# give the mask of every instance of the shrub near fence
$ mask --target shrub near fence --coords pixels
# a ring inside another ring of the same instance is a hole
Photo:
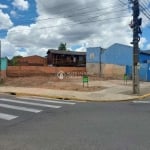
[[[8,66],[7,71],[7,76],[10,77],[17,77],[30,76],[43,75],[47,76],[48,75],[56,74],[61,71],[66,72],[64,73],[77,72],[86,72],[86,67],[60,67],[44,66]]]

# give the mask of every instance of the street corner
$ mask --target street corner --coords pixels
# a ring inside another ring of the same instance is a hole
[[[150,97],[150,93],[145,94],[140,96],[138,96],[138,100],[139,100]]]

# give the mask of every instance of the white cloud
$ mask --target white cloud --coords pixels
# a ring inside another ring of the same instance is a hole
[[[16,11],[12,10],[10,13],[12,17],[16,17],[17,15]]]
[[[118,0],[114,1],[109,0],[105,0],[105,2],[101,2],[96,0],[76,0],[72,1],[68,0],[64,1],[60,0],[36,0],[37,6],[37,11],[39,15],[36,19],[36,23],[29,26],[20,26],[12,27],[8,32],[6,39],[8,41],[15,47],[16,52],[11,54],[20,54],[25,56],[28,55],[32,55],[37,54],[45,57],[47,49],[52,48],[56,49],[61,42],[66,42],[69,49],[73,45],[84,45],[81,47],[75,51],[85,51],[85,47],[100,46],[106,48],[115,43],[121,43],[129,45],[132,40],[132,29],[130,29],[129,24],[131,20],[131,16],[128,12],[124,13],[124,12],[120,10],[124,9],[118,4]],[[28,8],[28,3],[27,6],[25,7],[22,2],[28,2],[21,0],[15,0],[13,4],[17,7],[23,9]],[[145,43],[145,39],[141,39],[141,47]],[[19,51],[20,48],[24,48],[27,50],[23,52]],[[125,15],[130,17],[118,18]],[[119,10],[121,11],[118,13],[111,13]],[[46,20],[40,20],[44,18],[50,18]],[[117,18],[115,19],[108,19],[110,18]],[[99,15],[101,17],[95,17]],[[91,22],[89,23],[83,23],[85,22]],[[86,43],[86,46],[83,44]]]
[[[13,24],[11,20],[10,19],[9,15],[5,13],[4,14],[2,10],[0,10],[0,29],[6,29],[10,28]]]
[[[2,49],[1,53],[2,57],[6,57],[11,58],[13,55],[14,57],[14,55],[16,51],[16,50],[15,46],[8,41],[3,39],[1,39],[1,49]]]
[[[6,5],[0,4],[0,9],[5,9],[9,7]]]
[[[147,43],[147,39],[143,37],[140,39],[139,46],[142,50],[143,49],[145,44]]]
[[[67,0],[64,2],[60,0],[50,0],[52,1],[47,0],[43,1],[44,0],[36,0],[37,4],[37,11],[40,16],[45,16],[49,14],[50,14],[57,17],[61,17],[65,16],[65,19],[68,20],[68,25],[66,26],[63,25],[63,22],[60,22],[61,25],[58,29],[58,33],[55,33],[60,35],[64,41],[64,42],[68,42],[70,44],[78,43],[82,44],[83,41],[87,43],[88,43],[89,46],[100,46],[107,47],[115,42],[120,42],[125,44],[129,44],[131,42],[132,38],[132,31],[129,27],[128,25],[131,19],[131,14],[122,12],[120,11],[124,8],[119,8],[120,3],[119,5],[116,1],[107,0],[104,2],[99,2],[95,0],[79,0],[71,1]],[[120,16],[120,13],[112,13],[112,12],[117,10],[116,4],[117,6],[118,4],[118,9],[122,14],[123,15],[127,14],[130,16],[126,18],[110,19],[110,20],[107,18],[114,18]],[[92,22],[89,24],[83,23],[85,22],[89,22],[87,21]],[[99,21],[99,22],[96,20],[106,20],[104,21]],[[101,17],[95,17],[93,16],[97,16],[98,15]],[[86,13],[89,11],[91,13]],[[92,3],[92,8],[91,6]],[[63,8],[68,8],[66,9]],[[103,15],[100,14],[105,14]]]
[[[150,44],[148,44],[146,48],[146,49],[150,50]]]
[[[86,47],[82,46],[82,47],[76,49],[75,51],[80,52],[86,52]]]
[[[12,5],[20,10],[27,10],[29,8],[29,4],[27,0],[14,0],[12,4],[14,4]]]

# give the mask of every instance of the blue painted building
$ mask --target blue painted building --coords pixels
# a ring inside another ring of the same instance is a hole
[[[6,72],[8,65],[8,63],[7,58],[0,58],[0,79],[2,79],[6,78]]]
[[[139,75],[141,80],[144,81],[150,81],[150,64],[148,63],[144,63],[140,65]]]
[[[150,63],[150,50],[143,50],[145,51],[140,51],[140,55],[139,59],[140,63]]]
[[[95,74],[100,76],[102,71],[100,70],[102,70],[102,66],[101,59],[102,53],[104,53],[104,49],[103,49],[100,47],[89,47],[91,48],[87,48],[86,59],[86,69],[89,74]]]
[[[132,56],[133,54],[132,47],[120,44],[115,44],[106,49],[105,50],[99,47],[95,47],[87,48],[87,52],[86,59],[87,63],[101,63],[99,62],[104,63],[110,64],[123,65],[132,65]],[[124,56],[126,57],[123,57]]]
[[[106,49],[106,51],[102,54],[101,61],[103,63],[112,64],[121,65],[125,66],[123,65],[132,65],[132,56],[133,54],[132,47],[120,44],[115,44]]]
[[[87,48],[86,58],[86,62],[89,63],[100,63],[101,59],[100,61],[101,58],[100,56],[101,54],[101,50],[103,50],[99,47],[89,47],[91,48]]]
[[[132,73],[133,57],[133,48],[130,46],[125,45],[116,43],[117,44],[114,44],[108,48],[104,50],[102,48],[98,47],[91,48],[87,48],[87,54],[86,58],[87,64],[87,70],[91,69],[91,70],[95,69],[100,71],[100,75],[105,68],[106,67],[102,64],[112,64],[116,66],[122,66],[122,68],[125,67],[124,70],[122,69],[119,70],[122,71],[122,74],[125,73],[130,77],[132,77]],[[140,51],[139,55],[140,69],[139,71],[140,79],[146,81],[150,81],[150,51]],[[111,67],[111,69],[115,69],[113,68]]]

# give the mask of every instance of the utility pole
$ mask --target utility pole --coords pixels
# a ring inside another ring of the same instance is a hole
[[[133,94],[138,94],[140,93],[139,80],[139,44],[140,38],[139,34],[142,34],[140,27],[141,23],[142,23],[142,19],[140,18],[139,17],[140,12],[139,7],[139,1],[137,0],[129,0],[133,5],[132,10],[133,8],[133,19],[130,25],[130,26],[133,30],[133,42],[130,43],[133,44],[133,61],[132,72],[133,88]]]
[[[1,62],[2,64],[1,55],[1,39],[0,42],[0,83],[1,81]]]

